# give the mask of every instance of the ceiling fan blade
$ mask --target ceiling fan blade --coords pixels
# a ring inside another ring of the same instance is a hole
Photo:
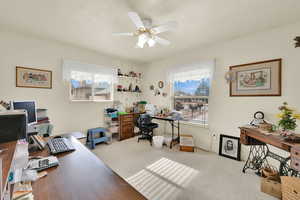
[[[134,33],[111,33],[115,36],[134,36]]]
[[[162,25],[155,27],[151,29],[154,33],[154,34],[158,34],[163,32],[172,31],[176,29],[178,25],[179,24],[175,21],[172,21],[168,22]]]
[[[142,35],[139,35],[138,39],[138,43],[136,45],[137,48],[143,48],[146,43],[149,39],[150,38],[146,35],[144,34],[140,34]]]
[[[156,42],[162,45],[166,46],[171,44],[171,42],[165,39],[161,38],[157,36],[155,36],[154,39]]]
[[[135,12],[128,12],[128,15],[130,19],[131,19],[137,28],[145,28],[145,27],[139,15]]]

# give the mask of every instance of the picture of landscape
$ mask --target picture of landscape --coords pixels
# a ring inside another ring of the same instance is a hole
[[[229,94],[231,97],[252,96],[281,96],[281,73],[282,59],[281,58],[245,64],[231,66],[229,68],[230,72],[234,75],[234,79],[228,83],[230,84],[229,90]]]
[[[16,69],[16,86],[19,87],[38,88],[42,88],[51,89],[52,87],[52,72],[48,70],[44,70],[32,68],[23,67],[17,66]]]
[[[270,68],[265,68],[263,69],[253,70],[243,71],[237,72],[238,86],[237,90],[259,90],[270,89],[271,85],[271,72]]]

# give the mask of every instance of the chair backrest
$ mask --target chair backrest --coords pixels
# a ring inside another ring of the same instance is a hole
[[[150,124],[152,120],[152,117],[148,114],[141,114],[138,120],[138,127],[144,127]]]

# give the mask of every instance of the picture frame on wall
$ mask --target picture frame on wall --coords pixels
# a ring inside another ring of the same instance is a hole
[[[40,69],[17,66],[16,67],[16,87],[31,88],[35,88],[52,89],[52,71],[48,70],[44,70]]]
[[[230,97],[255,96],[281,96],[281,78],[282,74],[281,70],[282,66],[282,59],[274,59],[272,60],[268,60],[259,62],[244,64],[240,65],[230,66],[230,71],[234,78],[230,83]]]
[[[219,155],[222,156],[239,161],[240,161],[240,154],[241,148],[240,139],[241,138],[232,136],[224,135],[221,134],[220,136],[219,147]]]

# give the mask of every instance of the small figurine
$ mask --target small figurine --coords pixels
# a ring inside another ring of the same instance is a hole
[[[118,76],[123,76],[123,75],[120,68],[119,70],[118,68]]]
[[[1,104],[3,108],[4,107],[6,110],[10,110],[10,103],[8,103],[4,101],[0,101],[0,106]]]
[[[134,71],[130,71],[129,74],[130,77],[137,77],[137,75]]]
[[[120,91],[118,92],[122,91],[122,87],[123,89],[122,85],[117,85],[117,91]]]
[[[131,82],[128,88],[128,92],[129,90],[131,93],[132,89],[132,84]]]
[[[138,85],[136,85],[134,92],[141,92],[141,91]]]
[[[159,96],[161,93],[157,88],[155,91],[155,96]]]

